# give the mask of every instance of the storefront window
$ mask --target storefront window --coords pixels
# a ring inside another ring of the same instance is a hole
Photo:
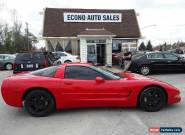
[[[121,43],[116,44],[114,43],[113,42],[112,48],[112,52],[121,52]]]
[[[69,53],[72,54],[72,49],[71,40],[69,40],[66,45],[64,50]]]
[[[136,51],[137,50],[137,46],[136,41],[138,40],[132,39],[113,39],[112,42],[112,52],[114,53],[118,53],[124,51],[126,49],[130,51]]]
[[[48,40],[47,45],[48,43],[48,50],[52,51],[56,50],[54,51],[64,51],[74,55],[79,55],[79,41],[75,39],[62,39],[64,40],[59,39],[57,40]]]
[[[64,51],[63,47],[61,46],[59,42],[58,42],[55,50],[58,51]]]
[[[47,42],[47,46],[49,51],[54,51],[54,48],[49,40]]]

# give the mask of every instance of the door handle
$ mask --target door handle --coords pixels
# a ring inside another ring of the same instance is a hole
[[[169,63],[171,63],[171,61],[166,61]]]

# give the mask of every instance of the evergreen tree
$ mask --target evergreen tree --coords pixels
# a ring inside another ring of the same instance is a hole
[[[153,51],[153,47],[150,40],[149,40],[146,47],[146,50],[151,51]]]
[[[164,51],[167,51],[167,45],[165,41],[164,46]]]
[[[58,41],[56,48],[56,51],[64,51],[64,50]]]
[[[48,50],[52,52],[54,51],[54,49],[50,41],[47,41],[48,46]]]
[[[146,50],[146,46],[145,46],[144,42],[142,42],[139,47],[140,52],[141,51],[145,51]]]
[[[2,45],[1,41],[0,44],[0,53],[5,53],[5,49],[4,45]]]

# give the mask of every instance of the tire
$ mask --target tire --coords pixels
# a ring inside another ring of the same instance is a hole
[[[143,75],[145,75],[145,76],[150,74],[150,70],[149,66],[145,65],[144,65],[140,67],[139,73]]]
[[[58,60],[57,65],[61,65],[62,64],[60,60],[59,62]]]
[[[165,93],[161,88],[155,87],[150,87],[146,89],[142,91],[142,92],[139,97],[139,105],[142,110],[150,112],[155,112],[161,110],[166,104],[167,98]]]
[[[34,90],[28,93],[25,98],[24,105],[25,108],[28,113],[32,116],[37,117],[41,117],[46,116],[53,112],[55,109],[55,102],[51,94],[44,90],[42,90],[36,89],[38,90]]]
[[[9,63],[5,64],[5,69],[8,70],[12,70],[13,68],[13,64]]]
[[[63,63],[71,63],[73,61],[67,60]]]

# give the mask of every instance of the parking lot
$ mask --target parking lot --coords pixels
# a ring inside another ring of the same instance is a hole
[[[100,135],[142,135],[149,134],[148,129],[150,127],[162,127],[160,126],[182,127],[185,131],[185,116],[184,118],[185,110],[185,101],[184,103],[185,95],[185,74],[181,73],[171,74],[152,75],[150,76],[169,83],[175,86],[181,90],[181,94],[182,100],[179,104],[168,106],[162,110],[158,112],[154,112],[150,113],[148,112],[144,112],[138,109],[128,108],[124,108],[114,109],[110,108],[98,109],[86,109],[66,110],[62,110],[55,113],[47,117],[35,118],[30,116],[23,110],[8,106],[4,102],[0,95],[0,127],[1,135],[88,135],[95,135],[93,134]],[[5,77],[10,75],[13,73],[10,71],[0,71],[0,84]]]

